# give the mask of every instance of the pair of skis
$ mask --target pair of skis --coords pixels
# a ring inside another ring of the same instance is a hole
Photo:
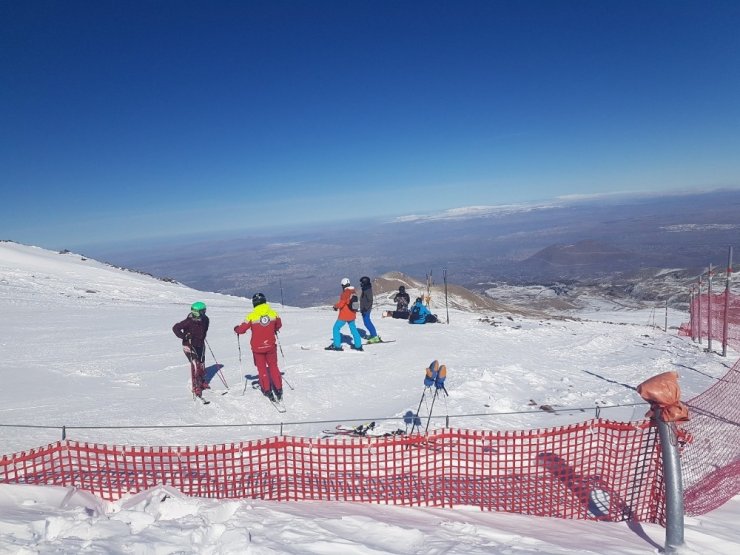
[[[341,424],[337,425],[334,430],[323,430],[324,435],[343,435],[359,437],[366,436],[368,432],[374,429],[377,423],[373,422],[364,423],[354,427]]]
[[[379,438],[400,435],[404,435],[406,432],[400,429],[392,432],[379,433],[375,433],[376,423],[374,422],[368,422],[354,427],[341,424],[337,425],[334,430],[323,430],[324,438],[340,436],[357,437],[366,437]]]
[[[246,391],[247,385],[251,385],[252,389],[256,389],[261,391],[258,376],[247,374],[244,376],[245,380],[245,385],[244,390],[242,394]],[[279,413],[285,413],[287,409],[286,409],[281,400],[274,399],[270,397],[265,396],[268,401],[272,404]]]

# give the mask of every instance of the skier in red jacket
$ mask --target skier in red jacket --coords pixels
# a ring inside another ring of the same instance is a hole
[[[252,330],[250,345],[253,352],[254,363],[258,370],[259,383],[263,394],[273,401],[282,401],[283,390],[281,373],[278,366],[276,336],[282,325],[280,317],[269,305],[264,294],[258,293],[253,296],[252,301],[254,309],[245,318],[244,322],[234,327],[234,331],[239,335],[243,334],[248,330]]]

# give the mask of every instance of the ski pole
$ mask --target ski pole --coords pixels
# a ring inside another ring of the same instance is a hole
[[[446,420],[445,427],[449,429],[449,410],[448,405],[447,398],[449,394],[443,385],[442,390],[444,391],[445,395],[444,399],[445,403],[445,410]]]
[[[447,268],[443,269],[444,286],[445,292],[445,304],[447,316],[447,324],[449,324],[449,316],[448,299],[447,278]]]
[[[430,409],[426,426],[425,431],[425,435],[428,431],[429,425],[431,420],[434,404],[439,391],[439,389],[435,389],[435,392],[432,401]]]
[[[207,340],[204,340],[218,368],[217,373],[222,382],[227,389],[228,391],[229,387],[221,371],[221,366],[218,362]]]
[[[425,387],[422,394],[419,405],[416,412],[414,416],[417,417],[413,420],[411,432],[413,434],[414,429],[417,425],[417,420],[421,406],[424,400],[426,393],[430,388],[429,387]],[[420,431],[420,426],[421,424],[419,419],[418,423],[419,429],[419,433]]]
[[[282,357],[285,362],[285,357],[282,348],[279,338],[278,334],[279,333],[275,332],[275,337]]]
[[[285,362],[285,358],[279,338],[278,334],[279,333],[275,332],[275,337],[281,354],[284,362]],[[291,390],[294,390],[294,388],[290,383],[284,376],[283,372],[282,380],[288,385]]]

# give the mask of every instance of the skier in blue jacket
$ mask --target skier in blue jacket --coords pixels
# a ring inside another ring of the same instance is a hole
[[[412,307],[408,321],[412,324],[418,324],[433,323],[438,321],[437,317],[430,312],[428,308],[424,305],[421,297],[418,297]]]

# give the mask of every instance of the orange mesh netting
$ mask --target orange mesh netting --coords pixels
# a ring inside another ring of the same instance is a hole
[[[740,360],[730,370],[709,389],[686,403],[689,408],[690,422],[680,425],[682,429],[692,437],[692,442],[684,449],[681,459],[685,497],[685,509],[687,514],[696,515],[705,513],[718,507],[740,492]],[[684,334],[699,338],[711,338],[722,342],[725,332],[725,312],[727,316],[726,332],[728,345],[736,349],[740,348],[740,297],[728,291],[717,295],[702,294],[692,298],[691,321],[681,327]]]
[[[740,296],[726,291],[722,293],[709,295],[704,293],[693,298],[691,304],[691,321],[682,325],[680,331],[682,335],[705,339],[710,337],[714,340],[723,341],[725,322],[725,313],[727,313],[727,344],[736,348],[740,348]]]
[[[255,498],[290,501],[301,500],[334,500],[420,506],[474,505],[484,509],[564,518],[655,521],[660,512],[661,497],[654,485],[659,474],[658,465],[657,434],[654,428],[597,420],[561,428],[515,432],[492,432],[446,429],[423,435],[343,440],[282,437],[228,445],[185,447],[132,447],[97,445],[66,441],[0,459],[0,482],[73,485],[110,501],[161,484],[169,484],[189,495],[222,498]]]

